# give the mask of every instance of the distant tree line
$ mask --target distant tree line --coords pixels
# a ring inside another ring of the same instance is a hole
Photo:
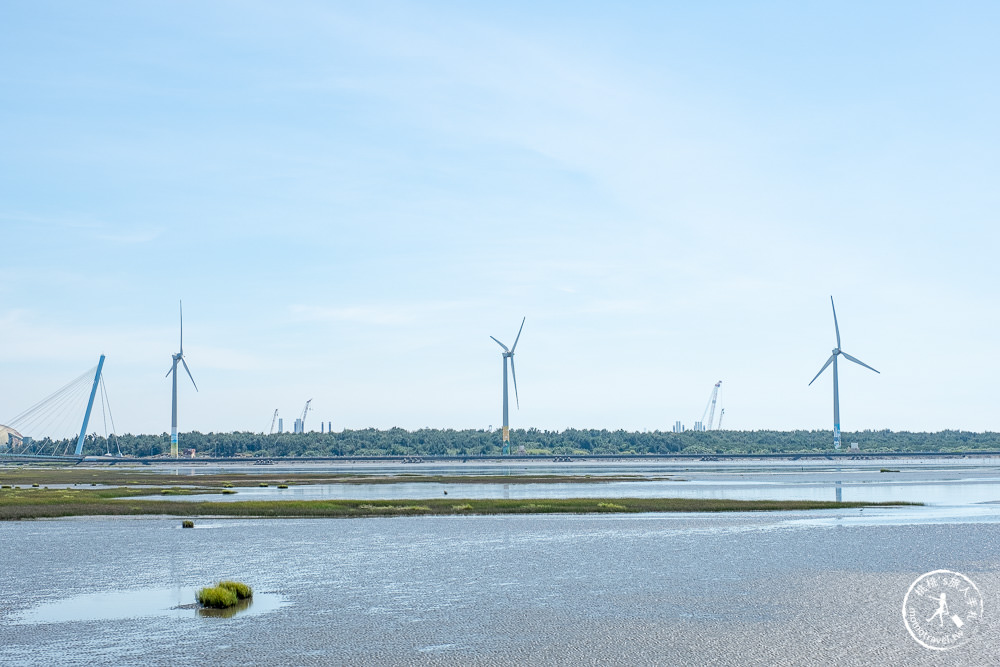
[[[393,428],[388,430],[366,429],[328,433],[276,434],[270,435],[248,432],[212,433],[188,432],[179,435],[181,449],[195,449],[198,456],[236,457],[389,456],[459,456],[500,455],[502,446],[500,431],[423,429],[415,431]],[[656,431],[644,432],[574,429],[558,431],[516,429],[511,431],[512,450],[523,444],[528,454],[543,456],[567,456],[682,453],[711,455],[716,454],[819,453],[832,451],[832,431],[688,431],[681,433]],[[949,430],[933,433],[880,430],[841,434],[845,450],[855,441],[862,452],[903,452],[1000,451],[1000,433],[981,433]],[[108,452],[141,457],[169,454],[169,436],[165,433],[160,435],[123,435],[110,437],[86,436],[84,455],[100,455]],[[47,441],[46,451],[73,451],[75,440]]]

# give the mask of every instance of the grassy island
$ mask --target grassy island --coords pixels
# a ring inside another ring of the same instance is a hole
[[[655,512],[716,512],[839,509],[920,504],[896,502],[876,503],[856,502],[699,499],[669,498],[616,498],[472,499],[444,498],[405,500],[294,500],[219,502],[201,502],[150,500],[137,500],[135,496],[155,494],[157,490],[119,487],[102,489],[81,488],[59,489],[9,489],[0,491],[0,520],[11,520],[76,516],[106,516],[139,515],[301,518],[346,518],[447,515],[638,513]]]
[[[536,482],[593,482],[626,481],[637,484],[652,480],[684,483],[683,478],[630,475],[551,475],[547,474],[446,476],[413,474],[377,475],[332,473],[236,474],[177,475],[134,470],[25,465],[0,468],[0,520],[11,520],[78,516],[162,515],[189,518],[200,517],[350,518],[447,515],[648,513],[653,512],[714,512],[837,509],[914,504],[898,502],[876,503],[861,502],[694,499],[660,497],[628,498],[465,499],[454,497],[402,500],[277,500],[215,501],[159,500],[157,496],[183,496],[191,494],[235,494],[238,488],[255,486],[332,483],[462,482],[468,484],[512,484]],[[64,485],[64,488],[40,488],[40,484]]]
[[[204,607],[215,609],[223,609],[235,606],[242,600],[249,600],[252,596],[252,588],[240,582],[226,580],[220,582],[215,586],[202,588],[196,594],[196,601]]]

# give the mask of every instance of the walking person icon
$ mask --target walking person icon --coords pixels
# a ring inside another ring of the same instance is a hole
[[[942,592],[939,598],[939,604],[938,609],[925,621],[930,622],[935,617],[939,617],[939,627],[943,627],[944,616],[948,614],[948,609],[946,599],[946,593]]]

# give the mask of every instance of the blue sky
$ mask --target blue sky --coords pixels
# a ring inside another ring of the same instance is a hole
[[[828,297],[836,298],[844,349],[882,372],[841,366],[842,420],[844,429],[996,430],[998,198],[1000,94],[993,82],[1000,60],[995,3],[613,3],[10,2],[0,9],[0,219],[4,251],[0,283],[0,421],[14,416],[108,355],[106,381],[119,432],[169,431],[170,385],[163,376],[177,347],[177,301],[185,300],[185,353],[201,392],[181,384],[180,430],[266,430],[276,407],[288,423],[313,398],[312,426],[482,428],[500,423],[500,350],[488,336],[511,343],[523,315],[528,318],[516,355],[521,405],[511,416],[512,427],[664,429],[700,418],[714,382],[721,379],[725,427],[747,429],[831,428],[831,379],[806,386],[835,344]]]

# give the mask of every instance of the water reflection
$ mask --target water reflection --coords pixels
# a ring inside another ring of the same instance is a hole
[[[266,613],[284,606],[286,602],[282,596],[272,593],[255,593],[254,599],[241,601],[235,607],[223,610],[202,609],[194,602],[196,589],[191,587],[176,587],[164,589],[143,589],[113,592],[102,592],[79,595],[40,604],[24,611],[14,621],[20,624],[34,624],[121,620],[160,616],[183,617],[201,616],[230,617],[241,612],[251,615]]]
[[[238,601],[235,605],[221,609],[198,607],[197,612],[198,616],[202,617],[225,618],[230,618],[241,612],[248,610],[253,605],[253,598],[248,598]]]
[[[823,474],[806,474],[780,479],[747,475],[741,478],[698,478],[693,476],[686,481],[658,480],[621,482],[584,482],[516,484],[496,483],[434,483],[404,482],[388,484],[324,484],[295,486],[282,490],[271,487],[239,487],[233,495],[203,494],[183,496],[149,496],[144,498],[177,502],[194,501],[231,502],[254,500],[387,500],[439,498],[445,495],[458,499],[507,499],[660,497],[753,500],[832,500],[852,502],[881,502],[898,501],[953,505],[1000,501],[1000,484],[994,479],[973,478],[935,479],[880,474],[856,476],[852,479],[824,479]]]

